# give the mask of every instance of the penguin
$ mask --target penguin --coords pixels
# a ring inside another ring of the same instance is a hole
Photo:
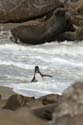
[[[31,81],[32,82],[36,82],[45,80],[44,79],[44,77],[53,77],[51,75],[43,74],[40,72],[39,66],[35,66],[34,75]]]

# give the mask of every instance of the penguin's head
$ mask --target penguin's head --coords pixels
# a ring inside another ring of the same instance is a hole
[[[35,66],[35,73],[40,73],[39,68],[39,66]]]

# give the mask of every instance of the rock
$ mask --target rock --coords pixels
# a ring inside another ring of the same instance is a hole
[[[52,104],[48,105],[43,106],[45,107],[40,107],[36,109],[33,109],[32,111],[35,116],[39,118],[44,119],[50,121],[48,120],[52,120],[54,111],[56,110],[54,109],[58,106],[55,104]]]
[[[83,4],[82,7],[78,8],[78,13],[80,13],[83,17]]]
[[[1,93],[0,95],[0,102],[1,100]]]
[[[81,27],[82,26],[83,28],[83,0],[66,0],[66,3],[65,1],[64,5],[68,12],[70,16],[72,23],[73,24]]]
[[[71,16],[72,23],[77,26],[82,27],[83,27],[83,16],[79,15],[73,15],[75,16]]]
[[[54,119],[52,124],[49,125],[56,125],[54,124],[59,125],[82,125],[83,123],[83,118],[82,120],[83,114],[83,82],[78,82],[76,83],[70,87],[66,90],[64,92],[62,96],[61,100],[56,109],[54,115]]]
[[[36,44],[41,44],[46,42],[50,42],[55,40],[59,34],[64,32],[65,30],[66,32],[66,26],[68,31],[70,29],[67,27],[68,23],[67,24],[68,20],[66,20],[65,13],[65,9],[63,8],[57,8],[54,12],[52,16],[48,19],[44,21],[40,21],[39,23],[35,22],[34,23],[34,24],[25,25],[19,26],[11,30],[11,32],[15,39],[15,42],[18,43],[18,39],[19,39],[21,43],[31,44],[35,45]]]
[[[57,106],[61,98],[61,96],[56,94],[49,94],[51,95],[47,95],[39,98],[34,101],[31,102],[26,106],[30,108],[28,109],[31,109],[33,113],[36,117],[38,117],[42,119],[48,120],[52,120],[53,112],[54,114],[55,109]]]
[[[35,99],[33,98],[35,97],[26,97],[22,95],[15,94],[11,96],[8,98],[6,105],[2,108],[5,109],[15,110],[18,109],[20,107],[27,105],[25,104],[27,103]]]
[[[14,91],[10,88],[4,86],[0,86],[0,89],[1,99],[5,100],[3,99],[8,99],[9,97],[10,96],[16,93],[14,92],[12,92]]]
[[[42,104],[45,105],[52,104],[56,103],[57,104],[61,98],[61,96],[57,94],[51,94],[46,96],[45,96],[42,101]]]
[[[56,122],[57,124],[55,125],[83,125],[83,115],[76,115],[72,117],[70,115],[66,115],[62,117],[57,119]]]
[[[7,102],[7,99],[12,95],[16,93],[14,92],[13,91],[11,88],[0,86],[0,108],[4,106]]]
[[[67,99],[71,98],[70,102],[71,101],[75,101],[79,103],[79,104],[83,104],[83,90],[82,92],[83,86],[83,82],[82,82],[78,81],[80,82],[75,82],[74,84],[64,91],[62,97],[63,95],[63,98]],[[73,108],[73,107],[72,106],[72,108]]]
[[[61,98],[61,95],[53,94],[48,94],[50,95],[43,96],[39,98],[37,98],[37,99],[32,101],[27,104],[27,108],[28,107],[32,110],[41,108],[46,106],[49,105],[53,104],[58,105],[59,102]]]
[[[24,96],[15,94],[15,95],[9,97],[7,102],[6,106],[3,107],[3,109],[0,109],[0,124],[3,125],[3,122],[5,125],[5,120],[8,125],[13,124],[18,125],[22,124],[23,125],[23,124],[28,125],[26,124],[35,125],[48,125],[48,121],[51,120],[52,120],[52,116],[54,111],[58,104],[61,97],[62,96],[58,95],[52,94],[41,97],[37,99],[33,100],[35,98],[31,97],[33,98],[27,97],[25,98]],[[46,102],[44,105],[43,102],[44,100],[47,101],[47,105]],[[10,112],[11,111],[8,109],[15,110]],[[3,121],[3,117],[4,115],[4,119]]]
[[[73,2],[75,3],[71,2],[71,5],[70,5],[72,9],[73,9],[78,12],[78,15],[82,15],[83,17],[83,1],[81,0],[77,0],[79,1]]]
[[[82,8],[83,5],[82,4],[83,4],[83,1],[82,0],[76,0],[76,1],[73,1],[73,0],[66,0],[66,2],[65,2],[65,7],[69,7],[67,8],[70,12],[74,13],[74,14],[77,13],[78,14],[76,11],[78,11],[78,9]],[[73,10],[75,10],[73,11]],[[79,13],[80,14],[80,13]]]
[[[51,0],[45,0],[47,1],[43,0],[42,1],[40,0],[12,0],[14,1],[8,0],[0,0],[0,22],[23,22],[31,19],[35,19],[34,18],[46,15],[46,13],[47,13],[58,7],[63,5],[63,3],[59,0],[53,0],[49,1]]]
[[[41,119],[35,116],[34,115],[28,108],[22,107],[24,108],[19,108],[18,110],[14,111],[13,111],[8,110],[4,109],[1,110],[0,108],[0,125],[48,125],[48,121],[47,121],[43,119]]]

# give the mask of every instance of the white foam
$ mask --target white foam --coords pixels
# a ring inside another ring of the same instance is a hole
[[[55,93],[60,94],[64,91],[63,90],[66,88],[70,85],[68,85],[65,87],[64,86],[64,84],[61,85],[61,88],[60,87],[60,82],[59,84],[55,84],[54,83],[50,84],[45,83],[47,84],[44,83],[46,82],[39,82],[37,83],[32,83],[34,84],[29,83],[32,85],[24,85],[22,84],[18,86],[14,86],[13,88],[15,89],[12,89],[16,92],[20,94],[27,95],[27,96],[30,95],[30,96],[33,95],[34,97],[34,93],[35,93],[39,94],[35,97],[40,97],[40,93],[41,95],[42,96],[48,94]],[[51,89],[55,88],[54,89],[54,90]],[[54,84],[55,85],[51,85],[53,84]],[[61,89],[63,88],[64,88],[64,89]],[[30,92],[32,93],[29,93]]]
[[[8,86],[12,88],[16,92],[21,93],[25,95],[32,95],[37,97],[43,95],[51,93],[62,93],[64,89],[65,89],[70,85],[76,80],[78,79],[82,80],[83,78],[82,74],[83,66],[83,42],[81,43],[73,43],[71,42],[67,43],[66,41],[62,43],[47,43],[42,45],[32,46],[25,46],[13,44],[8,44],[0,45],[0,74],[2,79],[0,81],[0,85]],[[53,78],[52,79],[48,79],[44,81],[35,83],[30,83],[29,81],[33,76],[34,65],[39,65],[42,72],[45,73],[52,75],[53,75]],[[11,72],[5,71],[12,67],[10,71]],[[23,71],[26,70],[28,75],[25,74],[27,73]],[[3,67],[6,67],[6,69],[3,69]],[[13,71],[15,75],[11,75],[13,74]],[[4,75],[2,78],[2,74],[4,74]],[[20,72],[23,72],[21,75]],[[5,78],[4,77],[7,77],[7,79]],[[19,69],[20,67],[20,71]]]
[[[36,83],[32,82],[34,83],[29,82],[25,84],[21,83],[23,84],[12,84],[14,83],[9,84],[5,84],[3,85],[14,89],[12,90],[17,93],[22,94],[26,96],[34,96],[38,97],[49,94],[56,93],[54,94],[58,93],[56,94],[61,94],[66,88],[70,86],[70,83],[66,83],[68,84],[64,83],[55,82],[57,83],[53,82],[55,83],[51,83],[51,81],[47,82],[48,81],[44,81],[40,82],[34,82]]]

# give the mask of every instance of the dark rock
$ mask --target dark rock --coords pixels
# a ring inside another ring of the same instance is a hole
[[[43,107],[42,107],[32,110],[33,114],[37,117],[48,120],[52,120],[54,111],[56,110],[54,109],[58,106],[55,104],[49,104],[51,105],[47,105]]]
[[[7,101],[7,104],[2,108],[5,109],[15,110],[18,109],[20,107],[27,105],[25,104],[27,103],[35,99],[33,98],[35,97],[27,97],[20,95],[16,94],[11,96],[10,96]]]
[[[46,13],[47,13],[58,7],[63,5],[63,3],[59,0],[41,0],[43,1],[39,0],[12,0],[14,1],[8,0],[0,0],[0,22],[22,22],[38,17],[46,15]]]
[[[82,16],[83,14],[83,4],[82,7],[78,8],[78,14],[79,12]]]
[[[1,99],[1,93],[0,95],[0,101]]]

